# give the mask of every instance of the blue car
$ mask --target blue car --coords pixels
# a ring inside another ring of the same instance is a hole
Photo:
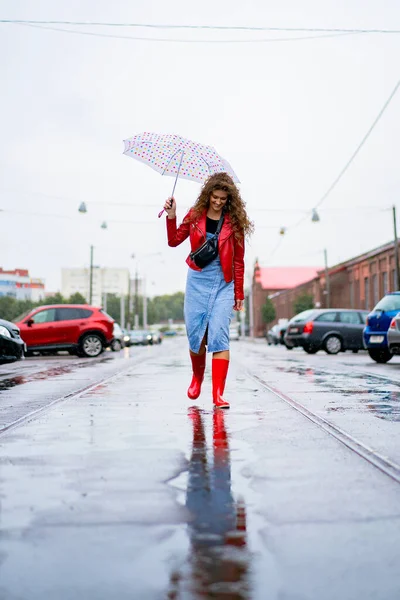
[[[389,349],[387,335],[390,324],[392,320],[400,311],[400,292],[394,292],[388,294],[383,297],[369,314],[367,318],[367,324],[364,330],[364,340],[369,354],[372,359],[378,363],[387,363],[393,356]]]

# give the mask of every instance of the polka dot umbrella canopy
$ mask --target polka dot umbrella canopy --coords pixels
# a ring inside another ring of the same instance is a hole
[[[160,134],[145,132],[124,140],[125,147],[124,154],[146,164],[163,175],[175,177],[175,182],[172,194],[173,196],[178,177],[195,181],[202,182],[212,174],[220,172],[227,172],[235,182],[240,182],[229,163],[217,153],[213,147],[198,143],[174,134]]]

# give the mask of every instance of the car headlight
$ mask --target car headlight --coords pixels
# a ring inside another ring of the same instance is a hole
[[[152,338],[151,334],[150,336],[149,334],[147,337],[148,340],[151,340]]]
[[[130,339],[130,337],[128,336],[124,336],[123,340],[124,338],[124,341],[129,341]]]
[[[8,329],[3,326],[0,326],[0,335],[1,335],[5,337],[11,338],[11,335]]]

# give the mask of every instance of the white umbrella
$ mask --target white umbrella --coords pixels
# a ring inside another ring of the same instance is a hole
[[[172,195],[174,194],[178,177],[195,181],[202,182],[211,175],[220,172],[227,172],[235,182],[240,182],[229,163],[217,153],[213,147],[201,144],[174,134],[160,134],[145,132],[124,140],[125,147],[124,154],[146,164],[163,175],[175,177]],[[164,211],[161,211],[158,216],[160,217]]]

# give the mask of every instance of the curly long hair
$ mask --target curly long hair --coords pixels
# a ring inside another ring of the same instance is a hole
[[[211,193],[215,190],[220,190],[228,193],[228,199],[224,209],[229,214],[232,227],[235,237],[240,240],[244,236],[249,236],[254,230],[254,225],[249,219],[246,211],[245,204],[241,197],[240,193],[232,178],[226,172],[222,172],[211,175],[204,183],[197,200],[191,210],[190,217],[191,222],[197,220],[209,207]]]

